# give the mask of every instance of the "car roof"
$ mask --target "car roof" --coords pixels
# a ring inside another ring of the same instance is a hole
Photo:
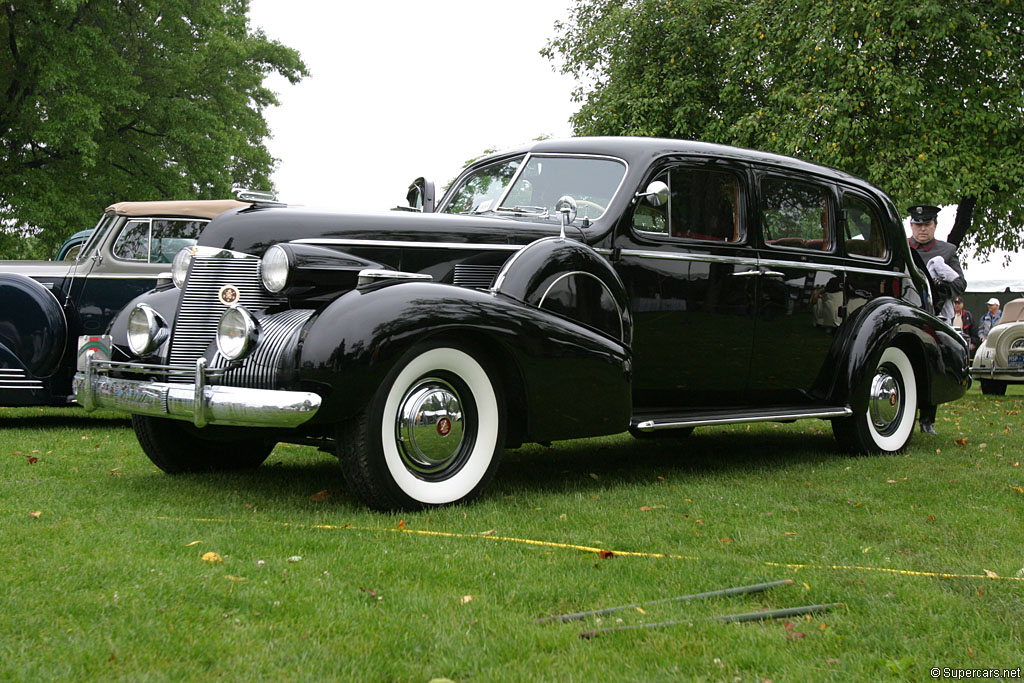
[[[213,218],[228,210],[250,206],[250,204],[232,200],[182,200],[180,201],[158,201],[118,202],[107,207],[104,211],[126,216],[183,216],[207,218]]]
[[[1019,298],[1009,301],[1003,308],[1003,312],[1001,318],[1001,323],[1014,322],[1019,322],[1024,320],[1024,298]]]

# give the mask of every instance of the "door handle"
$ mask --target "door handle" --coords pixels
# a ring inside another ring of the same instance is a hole
[[[781,278],[785,277],[785,274],[777,271],[766,270],[761,272],[761,275],[768,277]]]
[[[759,277],[761,274],[760,270],[752,270],[740,272],[736,272],[732,273],[732,277]]]

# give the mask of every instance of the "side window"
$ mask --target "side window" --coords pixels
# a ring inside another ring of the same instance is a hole
[[[133,220],[126,223],[115,243],[113,249],[113,254],[118,258],[126,260],[148,261],[149,255],[149,242],[150,224],[148,220]]]
[[[496,208],[496,203],[518,169],[523,157],[517,157],[513,159],[497,162],[477,170],[463,181],[462,185],[458,188],[445,208],[443,213],[477,213]]]
[[[833,246],[834,239],[828,211],[829,190],[825,187],[806,182],[765,176],[761,184],[761,220],[764,240],[768,246],[815,250],[828,250]]]
[[[865,199],[849,193],[844,193],[842,207],[845,220],[845,247],[848,254],[877,259],[885,259],[888,253],[885,238],[885,232],[877,213]]]
[[[633,217],[633,226],[635,230],[646,233],[688,239],[725,242],[737,242],[741,237],[739,216],[740,196],[740,186],[738,177],[726,171],[680,166],[668,170],[655,178],[669,185],[670,192],[667,205],[654,207],[642,201],[638,204]]]
[[[194,245],[197,241],[200,233],[208,221],[196,220],[172,219],[153,219],[152,224],[152,237],[149,252],[149,262],[154,263],[171,263],[175,255],[184,247]]]

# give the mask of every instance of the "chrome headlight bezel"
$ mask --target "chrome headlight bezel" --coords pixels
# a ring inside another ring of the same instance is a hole
[[[291,262],[288,252],[279,245],[272,245],[263,255],[260,266],[260,277],[262,285],[268,292],[277,293],[281,291],[287,286],[291,267]]]
[[[127,318],[126,333],[128,345],[132,352],[138,356],[148,355],[161,346],[168,337],[168,325],[161,315],[154,309],[146,304],[142,303],[135,306]]]
[[[172,262],[171,270],[173,282],[178,289],[183,288],[192,259],[196,252],[195,245],[181,248],[175,256]]]
[[[217,326],[216,339],[217,349],[222,356],[232,361],[244,358],[252,351],[256,344],[259,333],[259,325],[253,316],[242,306],[230,307],[223,313]]]

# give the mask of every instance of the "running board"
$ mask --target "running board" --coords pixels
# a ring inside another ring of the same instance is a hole
[[[854,413],[850,407],[830,406],[818,408],[799,407],[795,408],[780,408],[769,410],[724,411],[695,411],[677,414],[635,415],[631,421],[631,426],[640,431],[645,432],[668,429],[731,424],[763,422],[787,422],[799,419],[823,419],[849,417]]]

